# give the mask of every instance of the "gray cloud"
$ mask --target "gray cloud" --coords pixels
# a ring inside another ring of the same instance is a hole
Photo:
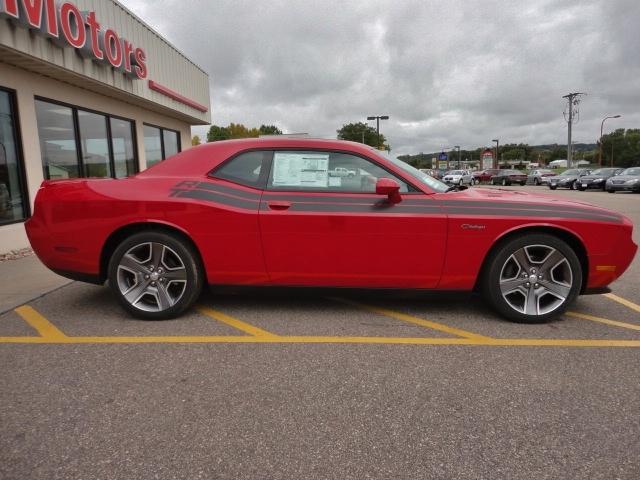
[[[213,123],[239,122],[249,125],[276,123],[287,132],[305,132],[331,138],[343,123],[359,121],[372,114],[388,114],[392,118],[381,126],[396,153],[431,151],[456,144],[471,147],[490,144],[492,138],[500,137],[501,142],[566,143],[563,95],[572,91],[585,91],[580,120],[575,128],[574,141],[595,142],[603,116],[610,114],[624,115],[607,127],[640,127],[639,99],[640,52],[640,3],[635,0],[536,0],[532,1],[462,0],[375,0],[350,2],[289,0],[251,2],[244,0],[189,0],[120,0],[152,26],[211,74]]]

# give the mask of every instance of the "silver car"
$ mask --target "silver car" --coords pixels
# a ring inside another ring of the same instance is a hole
[[[474,181],[472,173],[466,170],[451,170],[445,174],[443,178],[443,182],[450,185],[473,185]]]

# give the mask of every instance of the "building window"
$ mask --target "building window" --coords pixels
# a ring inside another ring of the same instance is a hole
[[[42,99],[36,99],[36,110],[44,173],[47,180],[87,177],[100,177],[122,178],[137,173],[137,160],[135,154],[134,125],[132,121]]]
[[[150,167],[163,160],[177,154],[181,151],[180,132],[144,124],[144,139],[147,167]]]
[[[0,88],[0,225],[24,220],[28,215],[28,202],[23,173],[20,139],[18,132],[18,127],[15,97],[13,92]]]

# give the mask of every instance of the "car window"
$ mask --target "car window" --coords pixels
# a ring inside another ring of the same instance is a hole
[[[628,168],[621,173],[621,175],[629,175],[633,176],[640,175],[640,168]]]
[[[375,193],[375,186],[378,178],[389,178],[398,182],[400,186],[400,192],[407,193],[410,187],[403,181],[376,164],[361,157],[339,152],[305,151],[275,151],[273,157],[272,166],[267,188],[271,190],[334,191],[349,193]]]
[[[254,151],[241,154],[226,162],[222,166],[215,169],[211,176],[247,186],[261,188],[264,184],[261,174],[267,166],[272,154],[270,151]]]

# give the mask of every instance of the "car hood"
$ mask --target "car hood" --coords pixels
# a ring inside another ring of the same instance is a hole
[[[550,177],[550,180],[556,180],[560,181],[565,180],[574,180],[578,178],[577,176],[573,175],[556,175],[558,176],[554,176]]]
[[[498,206],[503,203],[512,205],[521,203],[523,207],[527,206],[536,205],[545,210],[579,209],[620,219],[625,217],[617,213],[610,210],[581,201],[569,200],[551,195],[535,193],[536,194],[518,191],[503,190],[488,188],[475,188],[459,191],[446,193],[438,195],[438,199],[445,201],[447,200],[470,201],[478,201],[479,204],[490,201]],[[548,213],[551,218],[553,213]]]
[[[619,176],[609,177],[613,180],[622,180],[627,181],[636,179],[640,179],[640,176],[634,175],[617,175]]]
[[[581,178],[581,180],[588,180],[601,179],[605,179],[610,178],[609,176],[601,175],[587,175],[579,178]]]

